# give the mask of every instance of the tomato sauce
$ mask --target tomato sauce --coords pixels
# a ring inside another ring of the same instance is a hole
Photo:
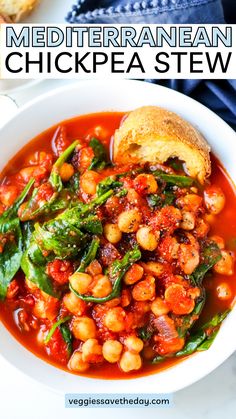
[[[109,149],[115,129],[119,127],[125,113],[117,112],[106,112],[77,117],[73,119],[60,123],[59,127],[55,126],[42,133],[32,140],[17,153],[4,168],[1,174],[0,181],[1,184],[17,183],[18,179],[17,174],[22,168],[27,166],[29,161],[38,150],[51,153],[55,151],[55,139],[58,134],[58,129],[66,129],[66,135],[67,139],[70,143],[77,138],[89,141],[92,137],[96,137]],[[236,192],[235,187],[219,160],[212,155],[211,157],[212,165],[211,183],[221,187],[226,197],[226,203],[224,208],[221,213],[211,219],[211,228],[209,235],[217,234],[225,240],[226,247],[232,251],[236,250]],[[232,276],[220,275],[216,273],[212,273],[204,283],[207,293],[207,301],[199,322],[202,323],[210,318],[216,313],[233,306],[236,294],[236,271]],[[0,320],[13,336],[25,347],[43,360],[67,371],[66,365],[47,356],[43,347],[37,343],[37,330],[32,329],[30,333],[19,328],[16,313],[13,309],[13,305],[10,300],[9,302],[0,302]],[[107,363],[93,366],[84,375],[91,377],[97,377],[107,379],[133,378],[138,376],[151,374],[173,365],[181,360],[172,358],[159,365],[154,366],[147,361],[144,362],[144,366],[141,371],[133,371],[128,374],[124,374],[117,365]],[[232,291],[232,295],[230,299],[224,301],[219,299],[216,292],[218,285],[223,282],[227,283]],[[109,176],[109,168],[105,173]],[[17,276],[22,276],[21,272]],[[22,189],[21,184],[18,188]]]

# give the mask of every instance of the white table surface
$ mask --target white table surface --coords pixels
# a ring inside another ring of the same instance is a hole
[[[0,358],[0,419],[30,419],[55,418],[60,419],[69,418],[80,418],[90,419],[95,415],[102,415],[104,419],[108,419],[112,415],[114,419],[118,419],[121,414],[130,419],[135,418],[140,418],[145,414],[143,409],[130,409],[126,410],[112,409],[99,409],[99,411],[94,411],[94,409],[64,409],[64,398],[39,384],[30,380]],[[145,412],[150,418],[173,419],[234,419],[236,416],[236,353],[215,371],[197,383],[175,394],[174,399],[175,407],[170,409],[149,409]],[[52,81],[44,81],[27,89],[16,92],[10,95],[16,102],[20,106],[42,93],[46,92],[50,89],[66,84],[73,83],[73,80],[64,81],[54,80]],[[1,124],[1,108],[0,110],[0,126]],[[64,1],[57,0],[61,5]]]

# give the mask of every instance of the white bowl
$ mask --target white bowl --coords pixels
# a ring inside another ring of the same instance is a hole
[[[40,97],[25,106],[0,130],[2,149],[0,156],[0,170],[9,159],[25,144],[35,136],[60,121],[82,114],[111,110],[124,111],[131,110],[143,105],[156,105],[164,107],[176,112],[198,128],[206,138],[215,154],[220,158],[232,179],[236,182],[236,171],[235,158],[236,134],[225,122],[205,107],[190,98],[179,93],[159,86],[137,81],[119,81],[114,82],[108,81],[89,81],[67,86]],[[117,380],[102,380],[73,375],[56,368],[41,360],[21,346],[1,324],[0,327],[0,353],[12,364],[29,376],[55,390],[62,393],[84,392],[85,393],[171,393],[183,388],[202,378],[213,370],[229,357],[236,349],[236,342],[234,335],[236,320],[236,306],[224,323],[213,345],[208,351],[197,354],[172,367],[153,375],[133,379]]]

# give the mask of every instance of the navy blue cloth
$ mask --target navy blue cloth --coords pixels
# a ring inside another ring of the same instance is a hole
[[[187,95],[195,99],[216,113],[223,119],[236,131],[236,80],[176,80],[147,80],[170,88],[171,88]]]
[[[143,23],[147,24],[156,23],[162,24],[169,23],[224,23],[224,14],[221,0],[143,0],[139,1],[133,0],[101,0],[97,1],[89,0],[77,0],[77,2],[72,8],[67,17],[67,21],[71,23],[99,23],[110,24]],[[236,0],[231,0],[233,4]]]
[[[186,23],[236,23],[236,0],[143,0],[139,1],[131,0],[78,0],[71,9],[66,18],[68,22],[82,24],[95,23],[116,24],[120,23],[124,24],[137,23],[147,24]],[[236,130],[236,80],[148,80],[149,82],[156,83],[166,86],[181,92],[199,101],[218,114]]]

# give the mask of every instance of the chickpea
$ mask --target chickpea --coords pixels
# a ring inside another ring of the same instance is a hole
[[[143,301],[152,300],[155,296],[155,279],[152,275],[148,275],[145,280],[143,280],[137,283],[134,287],[132,291],[132,295],[135,301]]]
[[[96,282],[92,289],[92,295],[97,298],[102,298],[108,296],[112,291],[112,284],[108,277],[108,276],[100,274],[95,277],[95,280]]]
[[[183,209],[185,211],[196,213],[198,210],[202,205],[203,198],[196,194],[188,194],[184,196],[177,199],[177,203],[179,207]]]
[[[134,180],[134,184],[138,191],[144,192],[147,194],[152,194],[156,193],[158,189],[158,185],[156,181],[154,176],[151,174],[139,174]]]
[[[119,361],[123,348],[122,344],[117,340],[107,340],[103,345],[102,349],[103,357],[110,363],[115,363]]]
[[[179,247],[179,253],[178,262],[181,269],[185,274],[189,275],[193,273],[193,272],[199,264],[200,258],[199,251],[198,247],[190,244],[186,244],[182,243]]]
[[[60,171],[60,176],[62,180],[62,181],[67,182],[74,174],[74,169],[72,165],[67,163],[64,163],[61,168]]]
[[[125,233],[132,233],[137,231],[142,218],[140,212],[136,209],[133,209],[124,211],[119,215],[118,220],[118,226],[120,230],[121,231]]]
[[[146,272],[154,276],[158,277],[162,275],[164,273],[165,269],[165,268],[162,263],[158,262],[154,262],[150,261],[150,262],[145,263],[144,268],[145,272]]]
[[[217,296],[220,300],[224,301],[232,298],[232,292],[230,286],[226,283],[224,282],[217,286],[216,290],[217,294]]]
[[[110,330],[114,332],[120,332],[124,330],[125,330],[125,318],[126,314],[124,310],[120,307],[113,307],[115,308],[110,308],[104,317],[104,323],[106,327]]]
[[[89,363],[84,361],[83,361],[81,352],[77,351],[75,351],[72,355],[70,359],[68,364],[68,368],[76,372],[84,372],[89,369]]]
[[[128,351],[124,352],[120,360],[120,364],[119,362],[120,367],[124,372],[128,372],[133,370],[137,370],[141,368],[142,362],[141,358],[139,354],[130,352],[131,351]]]
[[[85,316],[81,316],[83,317],[75,317],[72,323],[72,332],[75,337],[75,338],[80,340],[85,341],[91,338],[95,338],[96,336],[96,325],[93,319],[90,318]]]
[[[224,208],[225,202],[225,196],[221,188],[216,186],[210,186],[205,189],[204,194],[204,200],[206,207],[210,213],[215,214],[219,214],[222,210]]]
[[[180,225],[181,228],[185,230],[192,230],[195,226],[195,215],[192,213],[188,211],[183,211],[182,214],[182,221]]]
[[[214,235],[210,237],[210,240],[213,240],[218,246],[222,251],[225,247],[225,243],[224,240],[221,236],[215,235]]]
[[[54,298],[47,295],[46,299],[43,298],[43,295],[42,297],[37,299],[35,302],[33,309],[33,314],[38,318],[53,320],[57,317],[58,311],[59,311],[58,300]]]
[[[22,179],[25,183],[28,183],[30,179],[36,177],[40,175],[42,176],[46,174],[46,170],[44,167],[37,165],[32,166],[26,167],[20,170],[19,174]]]
[[[214,271],[220,274],[225,275],[232,275],[234,271],[234,259],[230,252],[225,250],[221,250],[221,254],[222,258],[214,265]]]
[[[129,351],[133,353],[138,353],[142,351],[143,347],[143,341],[135,336],[128,336],[130,337],[126,338],[124,343],[128,350]]]
[[[88,194],[89,195],[94,195],[96,192],[97,184],[100,180],[100,177],[98,173],[91,170],[89,171],[87,171],[81,176],[80,181],[80,187],[84,193]]]
[[[128,201],[128,202],[134,205],[138,205],[136,204],[140,203],[141,198],[139,194],[134,190],[136,189],[130,188],[129,187],[128,192],[126,197]]]
[[[139,228],[136,234],[137,241],[142,248],[149,251],[154,251],[156,248],[158,244],[158,242],[155,235],[148,226],[147,226]]]
[[[99,344],[97,339],[92,338],[87,340],[86,341],[82,346],[82,360],[85,362],[100,362],[103,360],[102,351],[102,346]]]
[[[95,133],[91,135],[94,137],[95,135],[95,137],[100,139],[101,140],[105,140],[110,136],[109,131],[110,130],[108,130],[103,126],[99,126],[101,125],[97,126],[96,126],[93,131]]]
[[[129,269],[126,273],[124,277],[124,283],[127,285],[131,285],[135,283],[141,279],[143,275],[144,271],[143,267],[140,265],[136,263],[134,263]]]
[[[169,312],[169,308],[167,303],[162,299],[159,297],[158,297],[152,302],[151,306],[151,310],[156,317],[160,316]]]
[[[80,272],[76,272],[70,276],[69,281],[73,289],[79,293],[80,294],[86,294],[90,289],[91,284],[93,280],[92,278],[93,277],[88,274]]]
[[[67,309],[69,311],[75,315],[80,316],[84,314],[87,306],[85,302],[79,298],[72,292],[65,294],[63,301],[64,305]]]
[[[119,228],[117,224],[107,223],[104,227],[104,233],[105,237],[110,243],[114,244],[118,243],[121,239],[122,237],[122,233]]]

